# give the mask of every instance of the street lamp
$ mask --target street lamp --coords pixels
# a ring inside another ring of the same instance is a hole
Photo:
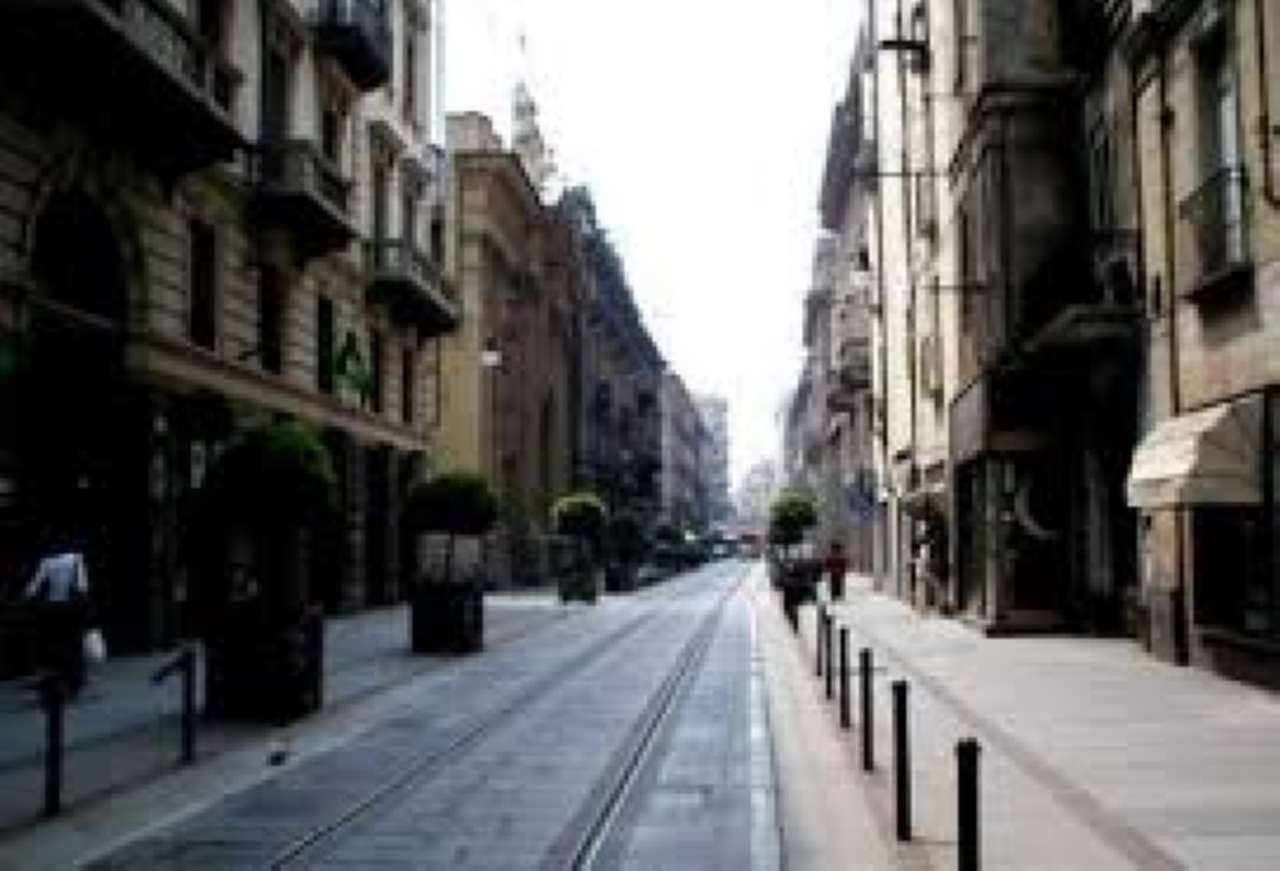
[[[503,363],[503,355],[496,336],[490,336],[483,345],[480,356],[481,365],[489,374],[491,450],[491,473],[493,485],[496,492],[498,479],[498,403],[497,399],[498,375]]]

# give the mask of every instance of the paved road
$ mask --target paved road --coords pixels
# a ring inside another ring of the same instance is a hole
[[[452,667],[413,678],[408,703],[341,745],[291,765],[272,777],[96,859],[91,868],[338,868],[777,867],[777,846],[769,756],[753,659],[753,616],[743,563],[721,563],[631,597],[616,600]]]

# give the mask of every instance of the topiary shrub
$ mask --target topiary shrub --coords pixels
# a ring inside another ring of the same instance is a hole
[[[570,537],[576,542],[578,559],[576,569],[560,579],[560,592],[562,599],[581,599],[594,602],[598,594],[595,561],[601,547],[607,523],[607,511],[601,499],[590,491],[581,491],[563,497],[556,502],[552,510],[553,525],[557,533]]]
[[[256,527],[274,528],[315,522],[332,515],[337,510],[337,482],[330,455],[315,430],[300,422],[288,420],[270,423],[245,432],[225,450],[211,469],[203,489],[204,507],[218,519],[244,522]]]
[[[770,507],[769,538],[771,543],[785,549],[800,543],[806,531],[817,524],[817,513],[813,500],[805,494],[795,491],[782,493]]]

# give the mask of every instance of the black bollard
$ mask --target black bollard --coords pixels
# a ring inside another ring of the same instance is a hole
[[[899,841],[909,841],[912,837],[911,802],[911,783],[908,722],[908,683],[904,680],[897,680],[892,683],[894,727],[895,784],[897,824],[897,837]]]
[[[848,730],[851,725],[851,713],[848,657],[849,653],[849,627],[841,627],[839,633],[840,697],[839,701],[840,715],[840,725],[842,729]]]
[[[182,763],[189,764],[195,760],[196,701],[195,696],[196,677],[195,672],[195,651],[189,647],[183,652],[182,671],[183,686],[182,691]]]
[[[863,769],[868,772],[874,770],[874,731],[873,708],[873,685],[872,680],[873,660],[871,648],[860,649],[859,665],[861,684],[861,712]]]
[[[819,604],[817,610],[816,639],[815,662],[815,675],[819,677],[823,676],[823,634],[826,615],[824,606]]]
[[[828,616],[826,630],[824,638],[824,657],[827,664],[825,687],[825,696],[828,701],[834,698],[834,685],[836,674],[835,661],[833,653],[835,631],[834,616]]]
[[[980,867],[979,789],[979,773],[978,769],[980,746],[975,738],[967,738],[957,742],[956,749],[958,773],[958,871],[977,871]]]
[[[40,687],[46,718],[45,774],[44,795],[44,814],[51,817],[60,813],[62,808],[62,784],[64,753],[65,688],[61,676],[47,673],[42,679]]]

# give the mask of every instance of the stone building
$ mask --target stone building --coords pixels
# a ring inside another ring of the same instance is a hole
[[[825,513],[830,514],[829,537],[843,543],[853,568],[869,572],[873,569],[877,508],[875,481],[876,456],[873,437],[872,346],[871,317],[875,301],[870,252],[870,195],[874,188],[875,119],[870,106],[870,85],[873,57],[866,30],[862,30],[852,59],[844,96],[834,109],[819,197],[820,220],[833,245],[830,298],[823,311],[828,319],[829,345],[827,349],[823,467]]]
[[[1266,0],[1167,2],[1132,2],[1132,20],[1122,49],[1132,64],[1132,117],[1138,172],[1132,186],[1141,238],[1140,299],[1145,315],[1146,383],[1142,392],[1140,442],[1133,454],[1128,479],[1128,503],[1139,511],[1141,598],[1150,648],[1163,658],[1209,665],[1240,677],[1279,684],[1275,642],[1280,639],[1280,378],[1280,52],[1280,9]]]
[[[583,291],[571,220],[544,202],[521,155],[504,147],[486,116],[465,112],[448,118],[450,223],[445,242],[447,268],[456,278],[460,307],[469,314],[458,330],[444,341],[442,372],[445,386],[439,438],[442,453],[451,467],[479,472],[491,481],[503,507],[507,563],[491,556],[496,582],[531,580],[539,568],[516,552],[547,532],[552,502],[569,489],[578,392],[574,378],[580,341],[578,315]]]
[[[620,259],[599,222],[592,199],[584,187],[567,191],[560,203],[577,228],[587,290],[583,312],[582,344],[580,349],[581,417],[575,455],[575,483],[599,493],[613,513],[632,513],[646,529],[653,527],[661,506],[662,430],[660,398],[664,361],[644,323]]]
[[[732,518],[733,512],[729,489],[729,442],[728,403],[723,397],[712,395],[699,395],[694,399],[706,428],[709,441],[703,450],[705,473],[707,481],[709,522],[714,527],[724,528]]]
[[[313,594],[332,610],[396,599],[404,581],[397,507],[405,487],[423,464],[439,399],[435,376],[439,336],[459,317],[439,268],[438,82],[433,66],[441,47],[437,5],[424,2],[238,0],[85,2],[5,4],[0,35],[0,412],[0,551],[11,566],[24,564],[44,527],[69,532],[84,540],[111,650],[128,651],[166,642],[186,629],[191,605],[202,597],[184,556],[184,505],[223,445],[247,424],[287,415],[323,429],[340,476],[342,523],[338,536],[315,544]]]
[[[702,453],[706,440],[705,426],[692,398],[679,375],[669,369],[664,375],[660,397],[662,462],[661,481],[661,521],[679,531],[701,533],[706,531],[708,521],[706,480],[704,476],[704,460]]]

